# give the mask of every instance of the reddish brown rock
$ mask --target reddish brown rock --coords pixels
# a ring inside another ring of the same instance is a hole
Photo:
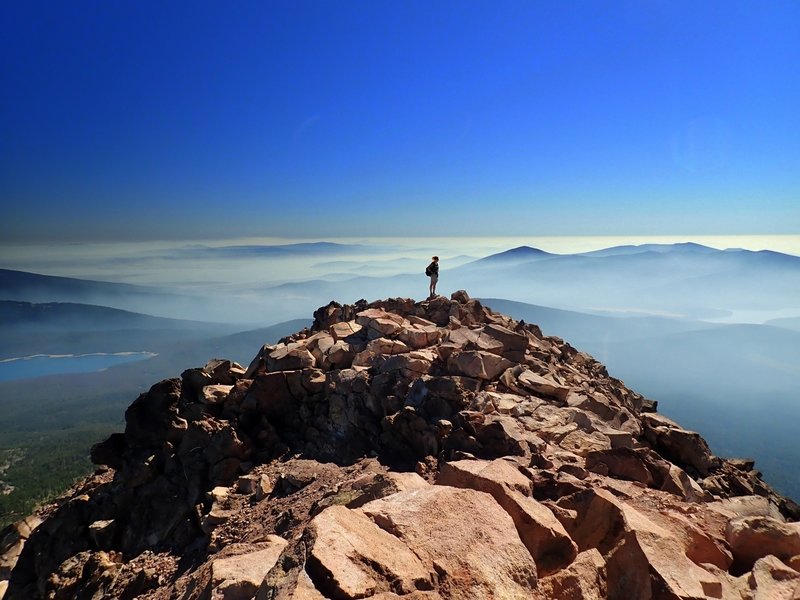
[[[540,589],[546,598],[562,600],[604,600],[608,597],[605,562],[601,554],[595,549],[590,549],[579,554],[574,562],[561,571],[540,580]]]
[[[772,555],[780,559],[787,559],[800,554],[800,523],[783,523],[768,516],[748,516],[734,519],[729,522],[726,531],[726,536],[734,556],[734,569],[740,573],[750,569],[755,561],[768,555]]]
[[[585,457],[592,453],[611,449],[611,441],[605,434],[595,431],[588,433],[579,429],[570,432],[558,441],[558,445],[562,448],[571,452],[578,456]]]
[[[407,353],[411,351],[410,347],[400,340],[394,340],[386,338],[377,338],[370,341],[367,345],[366,350],[374,354],[391,355]]]
[[[241,550],[233,546],[227,549],[225,558],[211,558],[211,597],[223,600],[249,600],[255,595],[262,581],[269,570],[275,565],[287,542],[278,536],[271,535],[265,542],[254,545],[244,546]]]
[[[438,591],[445,598],[471,598],[478,600],[500,598],[519,599],[536,598],[536,567],[530,555],[518,537],[512,520],[490,495],[485,493],[442,486],[433,486],[429,488],[400,493],[370,503],[359,509],[385,531],[398,539],[436,573],[439,581]]]
[[[24,547],[25,543],[33,532],[43,521],[37,516],[29,516],[22,520],[10,525],[2,531],[3,535],[0,539],[0,581],[8,579],[20,556]]]
[[[501,355],[510,361],[519,363],[524,361],[525,355],[528,345],[528,338],[525,334],[516,332],[497,324],[488,324],[483,327],[482,334],[498,340],[502,344]]]
[[[756,600],[798,600],[800,596],[800,574],[775,557],[770,555],[760,559],[756,562],[751,572],[747,577],[747,586],[752,594],[742,595],[752,597]]]
[[[200,401],[209,404],[220,404],[224,403],[233,387],[232,385],[225,385],[217,384],[215,385],[208,385],[203,387],[200,396]]]
[[[642,452],[628,448],[618,448],[589,452],[586,456],[586,468],[591,471],[597,471],[600,466],[600,472],[607,473],[612,476],[641,483],[648,486],[652,485],[654,481],[652,473],[647,464]]]
[[[768,498],[761,496],[750,495],[752,496],[741,496],[717,500],[713,502],[708,502],[707,507],[724,515],[731,519],[738,517],[761,516],[766,516],[781,522],[785,522],[785,519],[775,504]]]
[[[383,530],[363,514],[340,506],[332,506],[324,511],[312,521],[311,528],[315,535],[315,542],[310,551],[307,569],[318,587],[325,595],[346,598],[364,598],[379,592],[393,590],[406,594],[418,589],[431,589],[433,574],[430,565],[426,565],[397,537]]]
[[[536,563],[539,575],[546,575],[570,564],[577,554],[577,546],[569,537],[561,524],[547,507],[529,497],[532,482],[520,472],[519,465],[507,460],[499,459],[491,462],[469,460],[444,463],[437,479],[437,484],[463,488],[467,488],[489,493],[511,517],[515,525],[519,536]]]
[[[645,436],[655,449],[664,457],[675,462],[681,466],[692,469],[702,476],[708,475],[709,471],[720,465],[720,459],[712,454],[705,440],[697,433],[683,429],[667,419],[655,414],[645,414],[642,419],[645,426]]]
[[[553,377],[548,377],[539,375],[530,370],[522,370],[516,378],[517,384],[523,388],[535,394],[565,402],[570,390],[569,388],[555,381]]]
[[[350,321],[344,322],[335,323],[329,327],[329,332],[335,341],[345,340],[351,336],[355,336],[361,333],[363,327],[355,321]]]
[[[384,337],[393,337],[404,329],[405,319],[398,315],[378,308],[366,310],[358,313],[355,321],[366,330],[369,339],[374,339]]]
[[[621,543],[608,555],[607,562],[609,590],[621,597],[636,599],[652,598],[653,594],[664,593],[669,597],[691,600],[708,597],[721,597],[723,585],[717,577],[688,559],[680,541],[673,533],[661,527],[645,515],[623,504],[621,508],[625,531]]]
[[[448,367],[457,374],[484,380],[489,380],[497,378],[504,371],[511,366],[511,362],[504,358],[486,351],[463,351],[452,354],[448,360]]]
[[[412,348],[419,349],[431,346],[439,342],[442,336],[442,332],[435,324],[419,318],[415,320],[411,318],[412,325],[402,330],[398,334],[398,339]]]

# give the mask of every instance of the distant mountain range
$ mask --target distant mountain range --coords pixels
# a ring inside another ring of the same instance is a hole
[[[519,263],[549,257],[558,256],[539,249],[526,246],[521,246],[509,250],[482,258],[469,263],[470,267],[489,265],[499,263]]]
[[[77,296],[95,294],[106,294],[111,296],[160,294],[164,292],[158,288],[127,284],[45,275],[6,269],[0,269],[0,294],[4,300],[23,299],[32,301],[40,296],[71,294]],[[25,298],[14,298],[20,296]]]
[[[465,289],[475,296],[496,297],[583,312],[640,313],[707,319],[731,317],[742,311],[763,311],[762,321],[785,316],[787,308],[800,316],[800,257],[767,251],[717,250],[696,244],[622,246],[581,254],[553,254],[525,246],[452,267],[442,262],[439,291]],[[202,292],[189,293],[159,288],[45,276],[9,270],[0,270],[0,300],[39,302],[67,302],[108,306],[157,316],[219,322],[262,323],[268,313],[272,322],[300,318],[332,298],[348,303],[363,298],[396,296],[423,297],[427,294],[427,280],[422,273],[425,264],[420,263],[419,274],[379,276],[373,260],[367,258],[360,270],[352,257],[345,262],[329,264],[332,269],[347,269],[348,273],[329,273],[324,279],[308,274],[306,279],[284,282],[263,281],[231,291],[211,286]]]
[[[163,318],[100,306],[70,303],[37,303],[10,301],[0,301],[0,359],[38,354],[75,354],[104,352],[108,353],[138,351],[159,352],[164,346],[183,340],[195,340],[228,334],[241,330],[232,325]]]
[[[38,303],[11,301],[0,301],[0,328],[20,329],[28,332],[39,331],[57,332],[67,330],[96,331],[107,331],[111,329],[175,330],[222,329],[229,330],[231,326],[227,325],[177,319],[169,319],[101,306],[73,303]]]
[[[443,260],[438,290],[445,295],[462,288],[497,310],[540,326],[546,334],[557,336],[594,355],[627,384],[661,402],[662,412],[704,432],[718,453],[752,455],[773,483],[788,493],[800,498],[800,482],[789,465],[800,462],[791,425],[800,419],[800,257],[767,251],[717,250],[696,244],[622,246],[578,254],[554,254],[524,246],[451,267]],[[276,323],[304,317],[333,299],[347,304],[362,298],[425,297],[428,283],[421,262],[417,274],[366,276],[380,270],[359,267],[359,259],[351,254],[341,261],[328,261],[330,269],[345,269],[349,272],[289,282],[259,281],[235,290],[211,289],[212,295],[178,293],[170,289],[56,277],[4,270],[0,275],[0,358],[41,353],[143,351],[159,353],[160,358],[113,368],[145,372],[157,364],[186,366],[216,355],[247,361],[267,334],[246,323]],[[315,245],[309,248],[288,248],[287,252],[338,252],[338,248]],[[415,262],[407,259],[391,262],[411,270]],[[760,325],[725,324],[742,320],[765,323]],[[364,264],[377,267],[373,255],[364,256]]]
[[[382,250],[378,247],[361,244],[345,244],[329,242],[309,242],[307,243],[300,243],[277,245],[254,244],[248,245],[233,245],[219,246],[193,245],[180,250],[178,254],[209,257],[278,257],[301,256],[322,256],[364,254],[372,254],[390,251],[386,249]]]
[[[163,287],[157,287],[44,275],[0,268],[0,301],[26,302],[39,304],[60,303],[110,307],[124,311],[171,318],[218,322],[229,321],[243,323],[241,307],[247,307],[248,312],[255,313],[253,307],[244,302],[234,303],[234,311],[227,310],[227,303],[202,292],[191,294]],[[257,322],[254,317],[249,326]]]

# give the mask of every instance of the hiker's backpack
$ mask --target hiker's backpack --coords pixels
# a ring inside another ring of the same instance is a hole
[[[425,275],[430,277],[431,276],[433,272],[431,266],[432,265],[428,265],[425,270]]]

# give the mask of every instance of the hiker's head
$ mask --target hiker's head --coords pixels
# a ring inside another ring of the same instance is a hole
[[[434,262],[438,262],[439,261],[439,257],[437,256],[433,256],[432,259]]]

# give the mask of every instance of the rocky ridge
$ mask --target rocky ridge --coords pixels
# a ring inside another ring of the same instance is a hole
[[[331,600],[366,598],[421,600],[513,598],[600,599],[800,599],[800,508],[765,485],[751,461],[714,457],[703,438],[655,412],[655,403],[628,389],[592,357],[526,323],[495,313],[461,292],[420,303],[405,299],[327,305],[315,312],[314,326],[262,349],[247,369],[221,359],[155,385],[126,410],[126,429],[92,448],[92,460],[101,467],[63,498],[0,534],[0,599],[49,598]]]

